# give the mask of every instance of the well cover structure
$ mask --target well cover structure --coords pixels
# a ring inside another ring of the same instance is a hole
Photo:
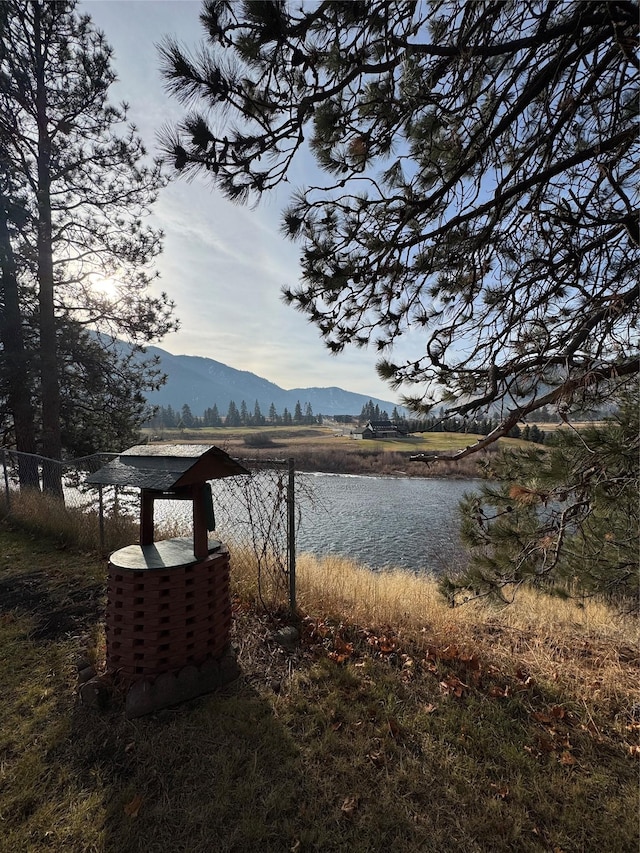
[[[221,542],[210,540],[208,534],[215,529],[215,517],[209,480],[247,474],[247,470],[217,446],[179,445],[141,445],[130,448],[90,477],[87,482],[96,485],[134,486],[141,489],[140,542],[115,551],[109,558],[106,621],[107,671],[116,674],[128,688],[127,713],[133,717],[216,688],[224,679],[219,664],[229,653],[231,610],[229,587],[229,552]],[[193,505],[193,533],[191,537],[154,540],[154,504],[156,500],[187,500]],[[234,670],[226,663],[227,674]]]

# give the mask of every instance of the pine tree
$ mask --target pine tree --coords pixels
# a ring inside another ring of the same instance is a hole
[[[225,421],[225,427],[236,427],[241,425],[241,417],[236,404],[233,400],[230,401]]]
[[[517,584],[528,583],[557,594],[603,594],[612,599],[622,600],[637,609],[640,604],[640,575],[638,537],[640,526],[640,408],[636,384],[622,394],[619,410],[602,424],[594,424],[579,432],[567,427],[556,431],[552,445],[494,455],[482,463],[487,477],[493,482],[463,501],[463,539],[472,551],[471,567],[460,575],[443,580],[445,594],[459,599],[486,593],[508,600]]]
[[[181,412],[181,418],[183,425],[187,428],[192,428],[195,422],[194,417],[191,410],[189,405],[185,403],[182,407]]]
[[[151,298],[145,292],[149,279],[145,269],[160,249],[160,234],[143,226],[140,218],[163,184],[158,165],[147,167],[143,164],[144,150],[132,127],[119,132],[126,122],[126,110],[109,105],[106,94],[115,77],[111,64],[111,50],[86,16],[77,16],[74,2],[45,3],[40,0],[8,0],[0,5],[0,136],[0,159],[6,179],[0,188],[0,233],[3,287],[10,300],[3,305],[3,344],[11,358],[22,359],[25,392],[19,401],[14,393],[8,397],[21,426],[47,458],[60,459],[63,452],[76,450],[63,444],[63,400],[66,377],[61,370],[68,329],[75,331],[74,351],[92,361],[93,351],[81,328],[97,328],[129,337],[133,342],[144,342],[173,328],[172,306],[165,297]],[[61,494],[59,465],[44,467],[44,489]],[[96,279],[119,279],[122,289],[115,299],[94,288]],[[133,414],[137,389],[132,385],[121,399],[122,406],[130,400]],[[122,376],[134,377],[134,364],[122,365]],[[24,331],[28,325],[33,329],[27,346]],[[19,291],[12,287],[11,263]],[[105,357],[113,363],[115,351]],[[87,394],[95,394],[96,388],[86,388]],[[77,433],[66,430],[67,440]]]
[[[297,401],[295,407],[293,417],[293,424],[302,424],[303,420],[303,416],[300,401]]]
[[[177,424],[177,418],[172,406],[169,404],[164,411],[164,423],[165,427],[170,428],[175,428]]]
[[[450,415],[468,416],[501,406],[501,422],[479,447],[505,434],[529,414],[547,405],[563,413],[605,397],[625,378],[637,372],[638,269],[640,253],[636,167],[640,157],[636,118],[640,75],[635,52],[638,42],[638,8],[636,2],[517,2],[388,3],[384,0],[344,3],[300,4],[273,1],[258,3],[210,2],[201,16],[209,46],[190,58],[170,39],[162,50],[167,89],[192,108],[186,120],[164,136],[164,148],[180,171],[205,173],[227,197],[240,202],[257,198],[288,180],[298,152],[308,145],[321,172],[311,188],[296,191],[283,215],[282,232],[301,243],[301,282],[284,290],[284,298],[316,324],[331,352],[372,343],[382,355],[377,370],[395,388],[417,387],[403,402],[422,413],[444,400]],[[393,361],[392,347],[408,329],[424,329],[424,342],[414,358]]]

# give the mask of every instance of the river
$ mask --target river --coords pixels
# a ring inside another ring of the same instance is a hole
[[[445,568],[465,561],[464,551],[460,542],[458,504],[465,493],[473,491],[476,482],[449,479],[403,478],[298,473],[300,518],[297,531],[297,550],[318,555],[335,554],[353,559],[374,569],[396,566],[418,572],[439,573]]]
[[[374,569],[397,567],[416,572],[436,574],[467,562],[460,540],[458,504],[465,493],[473,491],[478,481],[468,480],[388,477],[296,472],[296,548],[298,553],[308,552],[318,556],[331,555],[343,556]],[[222,535],[231,530],[248,540],[247,529],[252,526],[240,496],[243,478],[213,481],[214,504]],[[191,529],[191,507],[180,501],[157,501],[156,521],[171,521],[186,531]],[[258,485],[267,495],[271,481],[267,474],[256,474]]]

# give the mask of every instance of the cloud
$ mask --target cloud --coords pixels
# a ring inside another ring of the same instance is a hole
[[[177,177],[160,195],[154,210],[153,223],[165,231],[165,250],[156,263],[162,279],[153,285],[155,291],[164,290],[175,300],[182,330],[165,338],[159,345],[175,354],[205,355],[239,369],[247,369],[284,387],[335,386],[388,400],[395,397],[375,374],[375,351],[350,349],[332,358],[314,329],[301,314],[280,302],[281,287],[297,283],[299,247],[285,240],[279,233],[280,213],[293,184],[305,183],[305,169],[313,170],[310,161],[297,161],[291,184],[267,197],[256,209],[234,205],[211,188],[204,178],[187,182]],[[154,153],[156,133],[165,122],[180,120],[185,108],[164,93],[156,45],[166,35],[174,36],[192,51],[203,38],[199,17],[201,3],[190,0],[104,2],[81,2],[79,12],[90,14],[115,50],[114,65],[120,81],[113,87],[112,100],[130,102],[130,118],[137,126],[150,152]]]

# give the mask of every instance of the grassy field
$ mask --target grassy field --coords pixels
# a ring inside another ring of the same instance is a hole
[[[453,452],[476,442],[481,436],[471,433],[437,432],[414,434],[399,439],[377,440],[358,440],[351,437],[349,424],[342,427],[318,425],[314,426],[264,427],[257,429],[253,427],[185,429],[164,429],[161,433],[147,429],[142,432],[151,439],[170,442],[185,441],[200,443],[213,443],[225,448],[235,450],[253,446],[259,447],[261,439],[265,446],[295,453],[295,449],[306,450],[310,449],[355,452],[397,452],[416,453],[436,450]],[[513,442],[507,439],[501,441],[503,446]]]
[[[103,656],[104,563],[55,540],[2,526],[0,534],[0,851],[106,851],[110,853],[184,851],[364,852],[483,851],[630,851],[638,848],[639,661],[637,623],[595,602],[570,603],[523,593],[510,608],[498,610],[481,604],[451,610],[439,599],[430,580],[392,573],[374,575],[343,561],[299,558],[300,643],[288,650],[279,645],[274,634],[283,623],[254,609],[249,583],[234,572],[234,640],[243,675],[222,692],[133,721],[125,719],[119,696],[103,711],[81,705],[77,697],[77,663],[87,656],[100,666]]]
[[[412,454],[441,452],[452,453],[476,442],[481,436],[475,434],[445,433],[427,433],[411,435],[405,438],[384,440],[355,440],[349,434],[349,426],[341,430],[331,426],[296,426],[254,429],[250,427],[228,428],[208,428],[188,430],[164,430],[161,434],[147,429],[143,434],[152,442],[179,442],[216,444],[234,457],[294,458],[297,469],[360,474],[402,474],[408,476],[450,476],[462,478],[474,477],[478,474],[475,457],[458,462],[439,461],[426,465],[408,460]],[[494,448],[526,444],[514,439],[500,439]]]

